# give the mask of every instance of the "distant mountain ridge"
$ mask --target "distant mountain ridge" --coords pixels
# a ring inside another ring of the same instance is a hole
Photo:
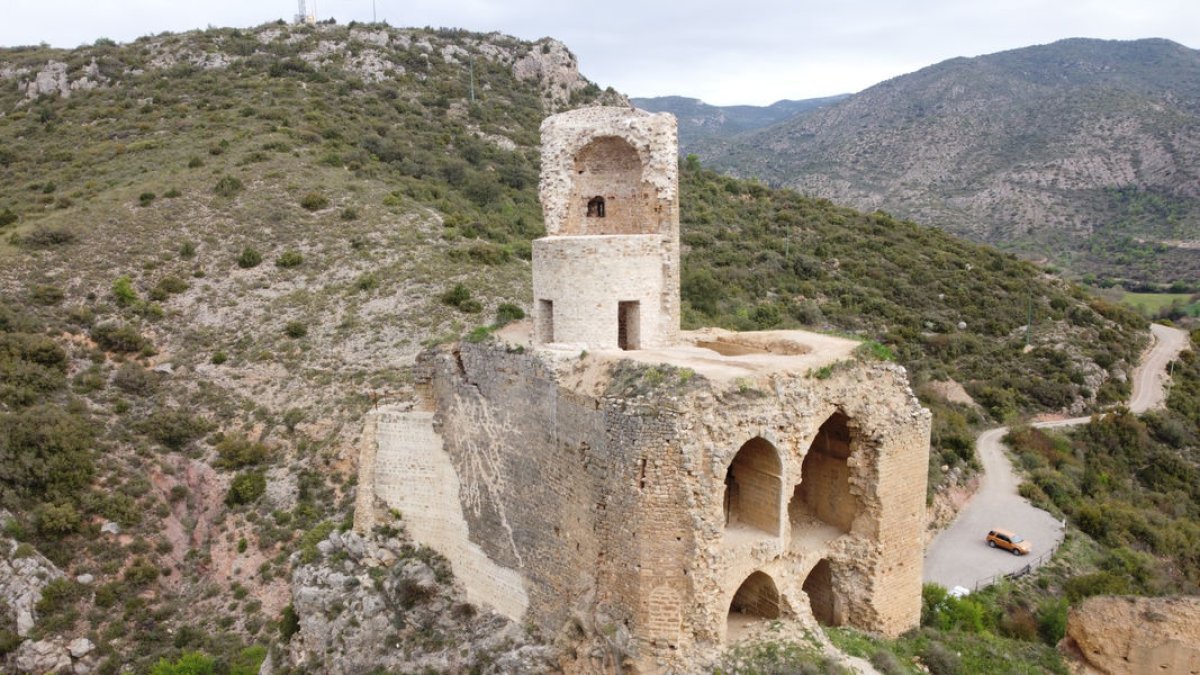
[[[741,176],[752,176],[862,209],[881,209],[976,239],[1046,256],[1076,272],[1163,281],[1200,278],[1200,252],[1188,244],[1200,240],[1200,52],[1167,40],[1112,41],[1073,39],[972,58],[955,58],[891,80],[789,120],[732,138],[703,137],[692,148],[707,165]]]
[[[768,106],[736,105],[732,106],[713,106],[698,99],[679,96],[667,96],[648,98],[632,98],[631,101],[636,107],[653,112],[670,112],[677,117],[679,124],[680,153],[687,154],[697,140],[713,137],[724,138],[769,126],[844,99],[848,94],[828,97],[799,100],[780,100]]]

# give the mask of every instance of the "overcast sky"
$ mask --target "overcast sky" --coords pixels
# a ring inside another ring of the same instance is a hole
[[[547,35],[564,41],[579,58],[581,72],[590,79],[633,96],[685,95],[714,104],[767,104],[783,98],[800,99],[859,91],[878,82],[956,56],[971,56],[1074,37],[1117,39],[1164,37],[1200,49],[1200,0],[615,0],[315,0],[318,19],[371,21],[373,11],[393,26],[446,26],[486,32],[494,30],[533,40]],[[297,0],[1,0],[0,47],[44,43],[70,48],[105,37],[124,42],[149,34],[215,26],[249,27],[297,13]]]

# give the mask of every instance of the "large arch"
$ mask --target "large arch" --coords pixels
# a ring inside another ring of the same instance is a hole
[[[822,559],[814,567],[806,578],[803,584],[803,590],[808,596],[811,610],[815,619],[822,625],[830,626],[839,625],[838,615],[832,581],[832,569],[828,559]]]
[[[762,571],[755,571],[747,577],[735,592],[730,602],[725,637],[728,642],[736,641],[750,625],[764,619],[770,620],[781,618],[783,605],[781,596],[773,579]]]
[[[615,136],[603,136],[593,140],[579,150],[574,159],[571,196],[566,219],[558,235],[573,235],[657,234],[657,224],[651,197],[653,190],[642,181],[643,162],[636,149],[625,139]]]
[[[850,491],[850,468],[848,460],[853,450],[854,440],[849,418],[840,411],[836,411],[822,424],[802,463],[800,475],[801,481],[795,488],[788,510],[793,529],[803,527],[806,521],[815,520],[834,527],[843,532],[849,532],[860,509],[859,499]]]
[[[760,437],[755,437],[743,444],[727,469],[725,479],[724,506],[726,527],[751,527],[776,537],[780,532],[780,511],[782,503],[782,464],[776,449],[771,443]]]

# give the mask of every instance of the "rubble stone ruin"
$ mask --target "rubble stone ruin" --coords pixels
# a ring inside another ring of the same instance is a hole
[[[896,635],[919,624],[929,417],[913,397],[902,367],[859,358],[853,340],[799,331],[680,331],[678,177],[675,118],[624,108],[587,108],[552,116],[543,123],[541,195],[548,235],[534,242],[533,320],[507,327],[485,342],[435,346],[417,357],[418,402],[379,410],[368,418],[362,447],[356,527],[367,531],[398,513],[415,539],[447,556],[469,599],[536,628],[562,646],[565,672],[589,672],[618,665],[632,672],[686,671],[765,620],[810,620]]]

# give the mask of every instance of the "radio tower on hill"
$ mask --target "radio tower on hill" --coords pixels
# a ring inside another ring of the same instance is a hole
[[[295,18],[295,24],[307,24],[311,25],[316,23],[315,0],[314,0],[312,10],[310,11],[307,6],[306,0],[298,0],[298,12]]]

